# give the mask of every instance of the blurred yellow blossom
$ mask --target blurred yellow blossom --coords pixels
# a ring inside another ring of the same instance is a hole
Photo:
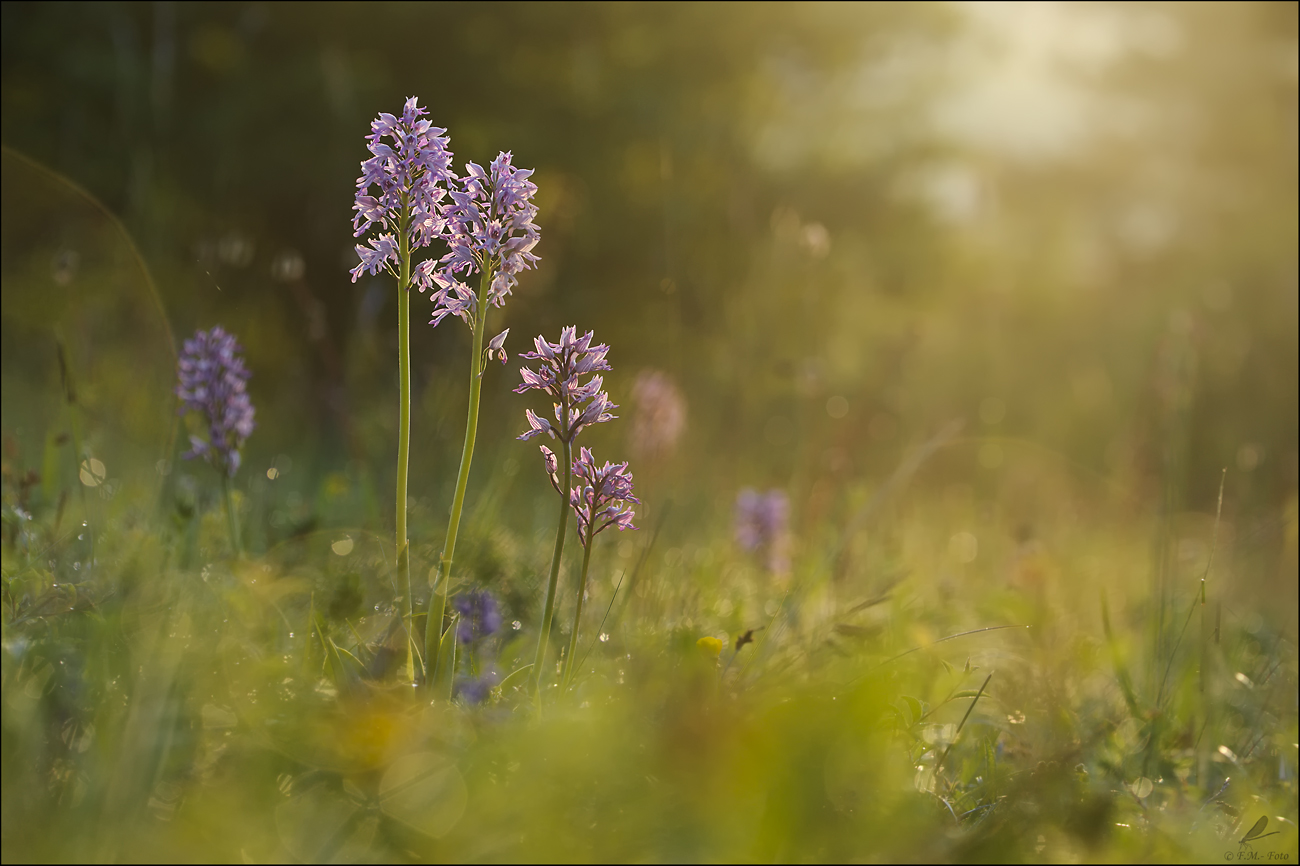
[[[713,657],[717,657],[720,653],[723,646],[723,641],[713,636],[707,636],[699,639],[696,644],[701,650]]]

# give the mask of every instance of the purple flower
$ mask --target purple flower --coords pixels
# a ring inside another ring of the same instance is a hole
[[[505,340],[510,330],[508,327],[490,341],[486,350],[486,360],[490,360],[495,356],[499,357],[502,364],[505,365],[507,360],[507,354],[503,348]]]
[[[632,475],[627,471],[628,463],[613,464],[608,462],[598,467],[590,449],[583,447],[578,458],[573,461],[572,472],[579,482],[570,492],[570,503],[577,515],[579,538],[588,547],[595,535],[613,525],[621,531],[636,528],[631,522],[634,516],[633,503],[640,503],[632,492]]]
[[[488,671],[481,676],[472,678],[462,678],[457,683],[457,694],[470,704],[478,704],[484,702],[491,694],[492,690],[500,680],[500,674],[494,669]]]
[[[631,447],[635,453],[647,458],[665,456],[673,450],[685,427],[686,421],[686,402],[679,389],[665,373],[647,369],[639,374],[632,390],[635,407],[630,438]]]
[[[787,542],[787,527],[789,515],[789,499],[783,491],[774,489],[762,494],[750,488],[745,488],[738,493],[735,509],[735,538],[740,547],[748,552],[765,551],[767,556],[767,564],[770,570],[781,573],[788,569]]]
[[[240,449],[254,428],[254,408],[245,387],[250,374],[239,355],[241,348],[233,336],[217,326],[208,331],[197,331],[193,338],[185,341],[178,365],[179,383],[175,391],[181,402],[179,413],[194,411],[202,413],[207,426],[208,439],[190,435],[191,449],[182,455],[186,460],[201,456],[223,473],[233,478],[240,464]]]
[[[456,315],[473,328],[477,310],[476,297],[458,274],[468,278],[470,271],[492,274],[487,300],[494,306],[502,307],[522,270],[531,268],[539,259],[531,251],[541,237],[534,220],[538,211],[532,200],[537,188],[529,179],[533,170],[512,167],[512,153],[501,152],[486,172],[476,162],[466,164],[467,175],[456,182],[450,192],[452,202],[445,207],[446,237],[450,250],[441,260],[441,270],[428,267],[418,270],[422,292],[425,287],[432,288],[435,311],[431,324],[436,326],[446,315]]]
[[[487,637],[497,632],[501,628],[502,618],[498,604],[494,597],[487,590],[477,590],[456,597],[452,605],[461,615],[458,625],[457,636],[460,643],[469,643],[475,639]]]
[[[378,226],[379,234],[369,240],[370,247],[358,245],[356,249],[361,261],[351,272],[354,283],[364,271],[375,275],[380,269],[399,264],[399,244],[395,236],[401,230],[404,213],[408,221],[407,228],[411,249],[426,247],[443,233],[445,226],[442,200],[447,191],[442,185],[454,176],[450,169],[452,155],[445,129],[434,127],[421,116],[428,112],[417,105],[417,97],[410,97],[405,103],[401,119],[383,112],[373,121],[367,147],[372,156],[363,162],[354,205],[354,236],[360,237]],[[414,281],[423,292],[426,283]]]
[[[534,339],[537,351],[520,354],[521,358],[542,361],[537,372],[527,367],[520,368],[522,384],[514,389],[516,394],[538,389],[558,401],[553,404],[555,424],[526,409],[530,429],[517,438],[524,441],[544,432],[569,444],[584,427],[615,419],[610,410],[618,408],[601,389],[603,382],[601,375],[593,375],[585,383],[580,381],[581,376],[610,368],[606,360],[608,345],[591,346],[593,331],[578,338],[575,326],[564,327],[559,343],[550,344],[541,335]]]
[[[553,487],[557,492],[561,492],[558,474],[558,459],[554,452],[546,446],[543,445],[539,447],[544,459],[547,472]]]

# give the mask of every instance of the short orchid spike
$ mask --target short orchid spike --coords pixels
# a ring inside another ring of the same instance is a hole
[[[579,483],[570,491],[570,502],[577,516],[579,536],[584,545],[589,547],[596,534],[613,525],[621,531],[636,528],[632,523],[634,516],[633,504],[639,504],[640,500],[633,494],[633,479],[626,462],[615,464],[608,462],[599,467],[589,448],[583,447],[573,465],[573,474]]]
[[[526,366],[520,369],[522,383],[514,389],[517,394],[537,389],[552,397],[556,424],[551,423],[527,409],[526,414],[530,429],[517,438],[525,440],[544,432],[554,438],[570,443],[584,427],[616,419],[611,410],[618,408],[602,390],[602,376],[594,375],[584,383],[580,378],[585,375],[611,369],[606,359],[609,349],[606,345],[591,345],[593,331],[578,337],[575,326],[562,329],[560,341],[552,345],[540,335],[535,340],[536,351],[521,354],[521,358],[541,361],[536,371]]]

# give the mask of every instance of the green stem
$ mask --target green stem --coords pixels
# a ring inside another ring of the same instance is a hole
[[[482,273],[474,319],[469,388],[469,406],[465,439],[456,487],[444,545],[431,597],[425,633],[426,683],[431,687],[439,673],[436,669],[440,659],[439,646],[441,635],[441,625],[445,615],[447,590],[476,438],[483,368],[483,348],[488,305],[487,298],[494,271],[492,267],[485,267]]]
[[[221,473],[223,497],[231,543],[237,558],[241,558],[243,554],[239,531],[238,523],[235,513],[229,475],[223,471]]]
[[[586,538],[581,574],[568,654],[565,659],[565,669],[563,679],[563,688],[567,690],[577,670],[576,656],[579,628],[587,586],[588,571],[593,539]]]
[[[540,696],[540,682],[554,609],[558,577],[565,537],[569,510],[568,493],[571,469],[571,443],[564,441],[562,452],[563,481],[559,498],[560,508],[559,522],[555,543],[537,650],[532,672],[532,687],[535,696]],[[561,418],[568,418],[568,405],[565,399],[562,408]]]
[[[409,291],[410,273],[409,207],[404,196],[399,232],[400,273],[398,282],[399,440],[396,487],[396,557],[398,572],[398,587],[405,587],[405,621],[407,637],[407,677],[413,682],[415,677],[412,642],[413,601],[411,585],[407,517],[410,429],[410,305]]]

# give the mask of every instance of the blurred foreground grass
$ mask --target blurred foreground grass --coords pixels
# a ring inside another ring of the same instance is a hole
[[[854,548],[842,574],[830,538],[800,543],[789,578],[775,577],[730,544],[728,508],[711,509],[651,546],[651,534],[605,549],[589,605],[591,649],[572,695],[548,689],[541,713],[511,684],[480,704],[435,702],[400,681],[400,620],[385,541],[356,528],[297,532],[250,560],[231,559],[218,509],[180,497],[160,515],[152,497],[101,496],[102,485],[62,503],[42,500],[11,440],[4,475],[3,823],[5,860],[846,860],[1220,860],[1262,815],[1281,834],[1255,843],[1258,850],[1296,851],[1296,652],[1290,638],[1233,596],[1231,527],[1201,521],[1178,530],[1163,610],[1146,579],[1158,526],[1106,486],[1072,483],[1038,452],[1007,450],[1011,486],[928,495],[924,466],[873,526],[887,554]],[[504,598],[505,634],[471,643],[461,675],[514,670],[531,652],[546,541],[508,533],[479,510],[465,568]],[[931,471],[949,480],[979,469],[975,444],[951,443]],[[1030,531],[1010,503],[1036,494],[1057,502]]]

